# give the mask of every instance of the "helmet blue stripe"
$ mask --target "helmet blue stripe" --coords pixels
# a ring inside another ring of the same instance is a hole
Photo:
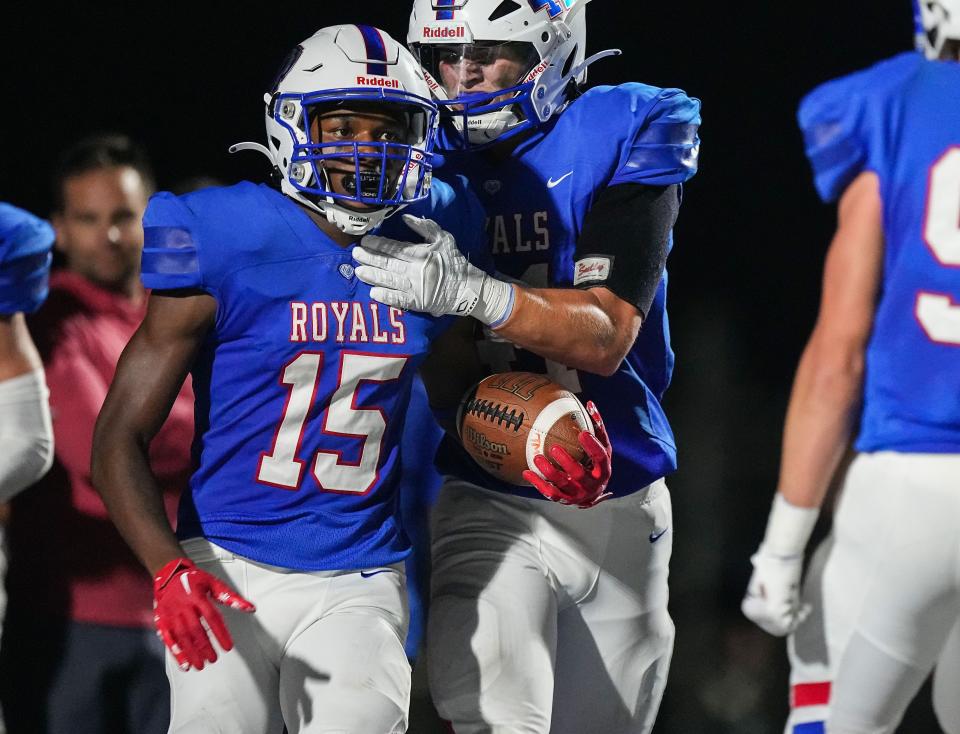
[[[445,10],[440,10],[438,8],[436,17],[437,20],[453,20],[455,11],[453,9]],[[453,8],[455,4],[456,0],[435,0],[434,7],[439,8]]]
[[[367,68],[367,73],[371,75],[387,76],[387,67],[386,63],[387,59],[386,45],[380,33],[377,29],[370,26],[362,25],[357,26],[363,37],[365,43],[367,56],[368,60],[381,61],[385,63],[380,64],[368,63]]]
[[[920,4],[920,0],[913,0],[914,20],[916,34],[924,34],[924,29]]]

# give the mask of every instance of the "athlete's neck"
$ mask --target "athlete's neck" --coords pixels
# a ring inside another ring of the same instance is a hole
[[[538,129],[534,127],[523,131],[514,136],[496,144],[486,149],[483,153],[490,159],[495,162],[500,162],[512,156],[517,147],[530,138]]]

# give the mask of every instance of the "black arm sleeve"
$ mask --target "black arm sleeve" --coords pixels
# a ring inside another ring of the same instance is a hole
[[[628,183],[605,188],[598,193],[591,208],[587,213],[574,255],[574,286],[581,288],[606,287],[622,299],[635,305],[645,317],[655,296],[666,262],[670,233],[679,213],[681,193],[680,185],[656,186]]]

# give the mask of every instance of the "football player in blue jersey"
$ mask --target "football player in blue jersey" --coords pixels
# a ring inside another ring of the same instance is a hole
[[[7,501],[16,493],[38,480],[53,463],[53,434],[48,401],[48,392],[39,355],[27,330],[24,314],[34,312],[46,299],[54,233],[50,224],[17,207],[0,201],[0,417],[0,495],[0,502]]]
[[[371,294],[386,304],[435,313],[470,313],[479,323],[477,347],[489,373],[519,369],[545,373],[590,402],[595,432],[580,435],[590,460],[580,465],[561,449],[538,459],[525,487],[506,484],[486,475],[455,440],[447,438],[438,458],[446,481],[433,517],[433,580],[427,645],[431,691],[438,709],[458,734],[489,732],[650,732],[666,681],[675,631],[667,609],[667,574],[672,541],[670,498],[663,477],[675,469],[675,441],[660,404],[673,368],[665,308],[665,266],[684,183],[697,171],[699,104],[679,90],[636,84],[581,89],[588,65],[609,51],[586,59],[583,0],[415,0],[407,38],[441,107],[444,174],[465,174],[488,212],[488,246],[500,275],[491,278],[472,268],[438,227],[421,226],[426,243],[413,245],[368,236],[354,252],[360,277],[376,285]],[[607,419],[605,432],[596,405]]]
[[[172,732],[337,732],[389,734],[406,731],[411,672],[403,648],[407,619],[403,562],[410,548],[398,521],[396,490],[400,436],[414,371],[423,360],[430,342],[454,321],[382,306],[355,276],[350,252],[361,235],[373,230],[397,236],[405,229],[387,216],[403,207],[455,230],[468,256],[482,258],[482,211],[462,181],[430,184],[437,113],[419,66],[407,50],[375,27],[343,25],[322,29],[292,51],[266,101],[267,146],[241,144],[265,152],[279,175],[280,191],[246,182],[180,196],[157,194],[144,217],[143,282],[152,289],[148,315],[124,353],[98,423],[93,474],[115,522],[155,579],[155,620],[168,649],[168,673],[172,690]],[[181,504],[176,536],[165,521],[156,483],[147,468],[147,448],[188,371],[196,394],[196,470]]]
[[[935,708],[946,732],[960,733],[960,578],[957,574],[960,546],[960,140],[960,0],[921,0],[916,7],[919,52],[904,53],[818,87],[802,101],[798,114],[818,192],[825,201],[838,201],[838,225],[826,258],[819,317],[799,363],[785,423],[779,481],[764,539],[753,559],[754,569],[743,604],[743,613],[773,635],[790,635],[791,710],[786,733],[893,733],[912,697],[935,665]],[[804,551],[831,479],[853,435],[856,456],[846,472],[831,535],[814,553],[801,593],[800,582]]]

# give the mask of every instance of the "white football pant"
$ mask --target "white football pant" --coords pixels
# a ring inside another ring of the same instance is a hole
[[[673,535],[670,495],[662,479],[629,497],[610,499],[587,511],[546,501],[508,496],[447,478],[433,515],[432,588],[427,650],[431,694],[439,712],[458,734],[643,734],[651,731],[665,686],[674,639],[674,627],[667,610],[667,582]]]
[[[815,551],[804,585],[802,602],[812,604],[813,612],[790,638],[788,647],[791,661],[791,713],[785,731],[789,734],[885,734],[894,732],[906,708],[936,664],[935,707],[942,726],[948,734],[960,734],[960,635],[957,625],[960,614],[960,455],[881,453],[859,455],[848,470],[831,534]]]
[[[192,560],[202,569],[216,575],[257,606],[256,613],[246,614],[219,606],[234,641],[234,649],[224,654],[211,634],[219,659],[202,670],[180,671],[168,650],[165,667],[171,684],[171,734],[281,734],[285,725],[289,734],[400,734],[406,731],[410,689],[410,668],[402,646],[408,623],[403,565],[357,572],[303,572],[269,566],[245,559],[200,538],[182,543]]]

